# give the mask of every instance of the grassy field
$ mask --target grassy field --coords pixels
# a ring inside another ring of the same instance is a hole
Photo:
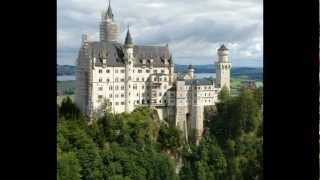
[[[237,95],[239,91],[240,87],[241,88],[243,80],[244,81],[249,79],[245,76],[241,76],[236,78],[231,78],[231,85],[230,83],[231,89],[231,94],[233,95]],[[261,87],[263,86],[263,82],[261,81],[255,81],[255,83],[257,87]]]
[[[75,81],[73,80],[69,80],[71,81],[57,81],[57,90],[60,96],[62,94],[66,95],[64,94],[69,95],[74,94],[75,88]]]

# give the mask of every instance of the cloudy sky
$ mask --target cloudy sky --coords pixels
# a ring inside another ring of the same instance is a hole
[[[216,50],[221,44],[225,44],[230,50],[230,58],[234,66],[263,66],[263,11],[262,0],[133,0],[111,0],[112,9],[114,14],[114,18],[118,25],[120,30],[120,41],[124,41],[127,24],[130,24],[130,30],[135,44],[165,45],[167,42],[174,58],[174,63],[179,64],[211,64],[217,59]],[[99,40],[99,25],[102,11],[107,8],[108,0],[58,0],[58,17],[57,27],[58,37],[57,60],[58,64],[70,64],[74,66],[81,40],[81,34],[88,33],[90,40],[95,41]]]

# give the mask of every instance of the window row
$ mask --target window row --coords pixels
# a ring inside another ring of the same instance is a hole
[[[125,73],[125,70],[120,70],[120,71],[116,69],[114,72],[117,73],[121,72],[119,73]],[[100,70],[98,71],[100,74],[104,72],[103,71],[102,69],[98,69]],[[106,73],[110,73],[110,70],[108,69],[107,68]]]
[[[159,73],[162,72],[160,73],[164,73],[167,72],[163,69],[162,69],[159,71],[156,69],[155,70],[154,68],[153,73],[157,74],[159,72]],[[142,69],[138,69],[137,72],[139,73],[143,73],[143,70]],[[151,72],[148,68],[147,70],[146,68],[145,73],[150,73]],[[132,71],[135,72],[135,70]]]
[[[116,69],[115,71],[114,69],[114,73],[125,73],[125,70],[124,69],[120,70],[120,71]],[[138,69],[137,72],[139,73],[143,73],[143,70],[142,69]],[[159,73],[162,72],[160,73],[165,73],[166,71],[163,69],[159,71]],[[151,70],[147,69],[146,68],[145,73],[150,73],[150,71]],[[100,74],[104,72],[102,71],[104,70],[100,69],[98,71]],[[154,71],[153,69],[153,73],[158,73],[158,71],[156,68]],[[110,70],[108,69],[107,68],[106,73],[110,73]],[[135,72],[134,68],[133,71],[134,72]]]

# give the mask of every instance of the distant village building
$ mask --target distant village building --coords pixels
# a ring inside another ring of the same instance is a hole
[[[157,110],[160,120],[167,120],[169,124],[178,127],[184,132],[185,138],[193,137],[198,143],[203,133],[204,107],[215,105],[220,90],[224,86],[230,89],[230,75],[231,63],[229,60],[229,50],[223,45],[217,50],[218,59],[215,63],[216,69],[216,82],[204,80],[195,79],[194,74],[194,68],[190,65],[187,72],[184,76],[176,76],[174,72],[174,66],[171,53],[167,45],[163,46],[150,46],[134,44],[132,37],[128,28],[124,43],[118,42],[118,27],[114,20],[114,16],[109,3],[107,11],[102,15],[102,19],[100,25],[100,41],[90,41],[87,34],[82,35],[82,42],[77,60],[76,69],[76,84],[75,101],[77,106],[91,119],[95,112],[103,107],[107,104],[113,113],[132,112],[136,107],[146,106]]]

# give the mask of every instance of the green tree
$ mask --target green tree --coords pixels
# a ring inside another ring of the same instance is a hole
[[[64,116],[67,119],[72,119],[70,120],[78,119],[82,119],[82,115],[80,111],[72,101],[70,97],[68,95],[67,97],[63,99],[58,111],[60,116]]]
[[[173,127],[169,127],[162,123],[159,132],[158,141],[160,144],[162,148],[173,149],[175,149],[181,146],[182,142],[181,135],[181,133],[177,128]]]
[[[218,99],[222,102],[227,101],[225,100],[229,99],[230,95],[230,91],[229,88],[224,85],[218,95]]]
[[[81,167],[75,153],[71,152],[63,152],[65,153],[60,152],[58,153],[57,164],[57,179],[60,180],[80,180],[81,178],[81,173],[80,175]]]

